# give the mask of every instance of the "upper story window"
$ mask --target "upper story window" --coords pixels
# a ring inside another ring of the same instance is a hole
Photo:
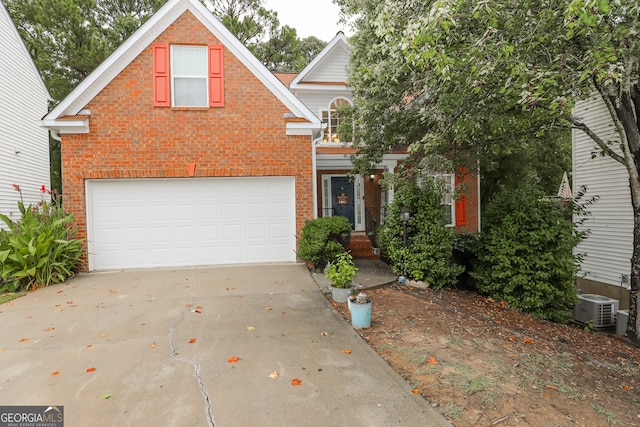
[[[184,107],[188,108],[209,107],[224,107],[224,76],[223,49],[222,45],[195,46],[191,45],[171,45],[160,43],[155,43],[153,50],[154,105],[160,107]]]
[[[341,118],[339,112],[339,108],[345,106],[350,106],[351,104],[346,98],[336,98],[330,105],[328,109],[321,111],[322,117],[322,123],[327,125],[324,132],[323,141],[326,142],[341,142],[338,133],[338,128],[341,122],[345,118]]]
[[[176,107],[208,107],[207,68],[207,48],[204,46],[171,46],[171,73],[172,105]]]

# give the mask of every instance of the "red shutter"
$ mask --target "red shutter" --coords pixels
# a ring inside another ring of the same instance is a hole
[[[459,197],[455,203],[455,225],[457,226],[466,225],[467,216],[466,207],[466,194],[467,188],[463,188],[459,195]],[[455,176],[456,181],[455,184],[457,189],[462,183],[463,185],[466,181],[466,176],[467,170],[462,166],[460,166]]]
[[[224,107],[224,75],[223,52],[223,45],[208,45],[209,57],[209,103],[210,107]]]
[[[154,90],[154,106],[171,106],[170,81],[169,44],[157,43],[153,45],[153,68]]]

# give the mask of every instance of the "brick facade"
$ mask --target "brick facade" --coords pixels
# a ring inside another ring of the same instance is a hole
[[[154,107],[152,71],[152,47],[148,47],[131,63],[85,107],[91,111],[89,134],[68,134],[62,136],[62,170],[65,208],[74,214],[80,237],[86,237],[86,207],[85,180],[113,178],[160,178],[188,177],[187,164],[196,163],[196,177],[263,176],[294,176],[296,180],[296,230],[300,230],[305,221],[313,217],[311,136],[286,136],[284,115],[290,110],[268,89],[228,50],[224,50],[225,106],[221,108],[186,108]],[[208,45],[220,43],[188,10],[155,40],[160,43]]]

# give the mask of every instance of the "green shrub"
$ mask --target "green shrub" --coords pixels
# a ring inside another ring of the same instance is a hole
[[[431,177],[423,177],[419,185],[404,182],[397,186],[393,203],[388,207],[384,225],[381,226],[379,234],[379,244],[389,260],[396,274],[407,274],[410,278],[427,281],[435,289],[456,284],[458,276],[463,272],[464,268],[455,264],[452,257],[452,244],[453,230],[445,225],[444,216],[445,212],[443,204],[444,184],[442,180]],[[411,218],[407,224],[407,246],[403,241],[403,226],[400,214],[401,206],[409,209]]]
[[[71,214],[65,213],[60,205],[55,202],[48,203],[43,200],[40,206],[30,205],[26,208],[20,199],[18,206],[22,217],[14,222],[4,215],[0,214],[0,218],[9,228],[0,230],[0,292],[14,292],[19,289],[28,290],[36,286],[48,286],[49,284],[62,282],[73,275],[83,250],[82,241],[73,238],[75,230],[70,227],[73,218]],[[18,185],[13,186],[20,192]],[[43,195],[45,191],[43,186]]]
[[[452,240],[452,254],[454,262],[458,265],[462,266],[465,270],[458,278],[458,285],[465,288],[474,289],[475,285],[471,276],[473,268],[476,263],[479,245],[479,233],[470,233],[462,232],[460,233],[455,233]]]
[[[298,258],[304,261],[313,263],[315,268],[322,268],[339,254],[345,251],[344,247],[342,243],[351,234],[351,225],[346,217],[338,216],[333,216],[314,219],[306,222],[302,229],[301,236],[298,243]]]
[[[512,308],[531,313],[540,318],[563,323],[567,320],[577,299],[574,281],[578,270],[580,257],[573,254],[573,249],[586,235],[577,231],[576,226],[571,220],[571,211],[580,207],[572,203],[567,207],[546,198],[530,184],[520,189],[498,192],[487,206],[486,219],[481,237],[477,263],[472,274],[480,291],[488,294],[496,300],[505,300]]]
[[[357,274],[358,268],[356,268],[352,257],[350,253],[345,251],[340,253],[332,260],[328,264],[325,269],[325,275],[327,279],[331,281],[334,287],[343,289],[351,287],[353,280]]]

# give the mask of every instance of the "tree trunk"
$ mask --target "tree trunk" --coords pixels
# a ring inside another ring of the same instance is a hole
[[[633,250],[631,260],[630,290],[629,309],[629,316],[626,334],[634,343],[635,345],[640,346],[640,337],[637,335],[640,330],[640,319],[638,316],[638,290],[640,287],[640,207],[633,202],[638,197],[634,197],[634,192],[640,192],[640,182],[635,183],[631,182],[631,188],[634,219],[633,238]]]

